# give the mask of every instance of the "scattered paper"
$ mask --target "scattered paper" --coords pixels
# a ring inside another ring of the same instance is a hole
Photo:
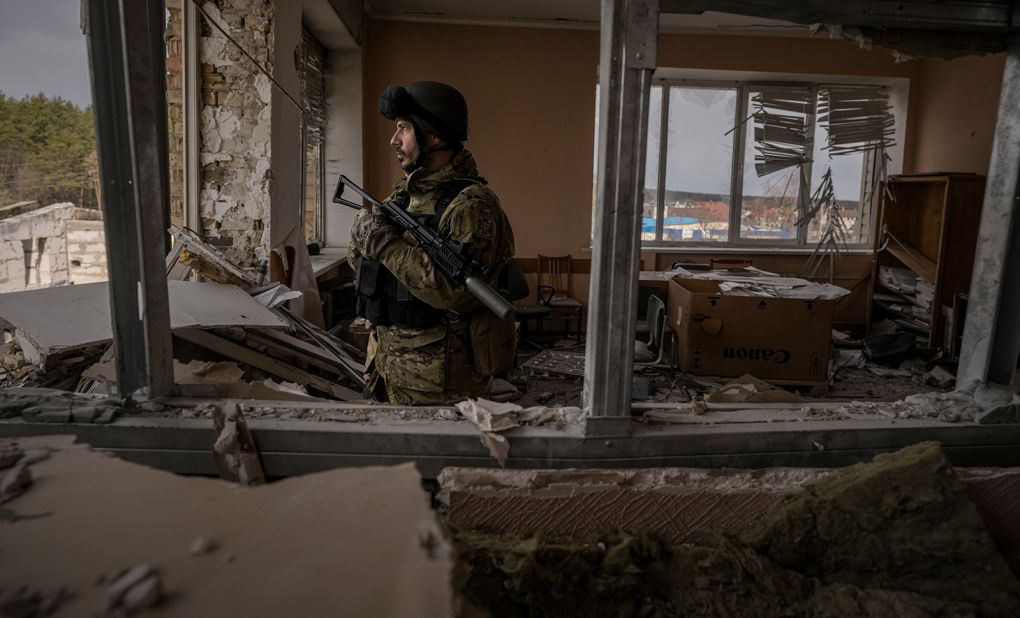
[[[481,432],[480,437],[482,444],[486,446],[489,450],[491,455],[497,460],[501,467],[504,466],[509,454],[510,446],[506,437],[497,433],[491,432]]]
[[[283,284],[280,284],[253,297],[257,302],[270,309],[277,307],[290,300],[298,298],[302,296],[301,292],[292,290]]]
[[[797,403],[802,401],[801,395],[778,388],[769,383],[746,374],[731,381],[705,398],[708,403]]]
[[[500,431],[520,425],[517,414],[522,408],[518,404],[496,402],[480,398],[476,400],[471,399],[457,403],[456,406],[463,416],[484,431]]]

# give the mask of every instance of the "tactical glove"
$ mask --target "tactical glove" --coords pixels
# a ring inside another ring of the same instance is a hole
[[[364,210],[359,213],[352,227],[352,243],[361,254],[367,257],[376,259],[386,245],[394,239],[401,237],[401,231],[384,216],[376,214],[370,210]]]

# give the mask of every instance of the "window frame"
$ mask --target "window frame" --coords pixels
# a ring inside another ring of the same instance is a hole
[[[890,105],[896,118],[896,146],[886,151],[893,158],[887,173],[896,173],[901,169],[907,109],[908,78],[735,72],[660,68],[652,80],[652,88],[661,88],[659,147],[655,163],[657,167],[655,219],[655,239],[641,239],[641,249],[649,251],[674,250],[723,250],[750,251],[761,250],[811,252],[815,246],[808,239],[808,226],[798,227],[796,239],[755,239],[741,238],[741,218],[743,203],[745,153],[748,127],[752,119],[742,122],[749,114],[748,95],[760,87],[777,86],[809,87],[812,91],[813,108],[807,119],[811,124],[808,147],[812,153],[819,130],[817,119],[818,89],[827,84],[872,84],[884,86],[890,91]],[[672,89],[679,87],[735,90],[737,98],[734,112],[730,182],[729,222],[726,241],[688,240],[664,240],[665,194],[669,130],[669,102]],[[866,200],[877,159],[871,152],[865,154],[862,164],[859,198],[861,213],[859,241],[847,245],[847,250],[870,250],[874,243],[877,191],[871,191],[870,200]],[[797,203],[797,214],[802,217],[810,200],[813,160],[799,167],[800,181]]]

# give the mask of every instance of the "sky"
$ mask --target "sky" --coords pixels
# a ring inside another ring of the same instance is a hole
[[[80,29],[80,0],[0,0],[0,88],[7,96],[19,98],[41,92],[50,96],[61,96],[82,108],[91,104],[91,93],[85,37]]]

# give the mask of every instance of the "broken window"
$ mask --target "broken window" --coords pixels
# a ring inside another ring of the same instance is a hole
[[[810,152],[814,123],[813,109],[814,89],[809,86],[747,86],[744,97],[753,123],[744,132],[742,188],[740,196],[739,240],[796,242],[798,236],[796,223],[800,217],[803,183],[807,178],[804,165],[810,161]]]
[[[307,30],[302,29],[302,44],[298,62],[303,112],[302,125],[302,143],[303,147],[302,176],[303,213],[305,236],[309,242],[322,242],[325,200],[324,164],[324,152],[327,109],[325,86],[325,74],[326,50]]]
[[[805,218],[812,197],[828,171],[849,245],[866,246],[870,241],[872,178],[884,159],[884,153],[860,144],[876,140],[891,145],[893,125],[886,89],[882,86],[811,83],[713,82],[661,79],[651,88],[641,238],[646,247],[704,243],[761,247],[812,247],[819,242],[827,223],[822,218]]]

